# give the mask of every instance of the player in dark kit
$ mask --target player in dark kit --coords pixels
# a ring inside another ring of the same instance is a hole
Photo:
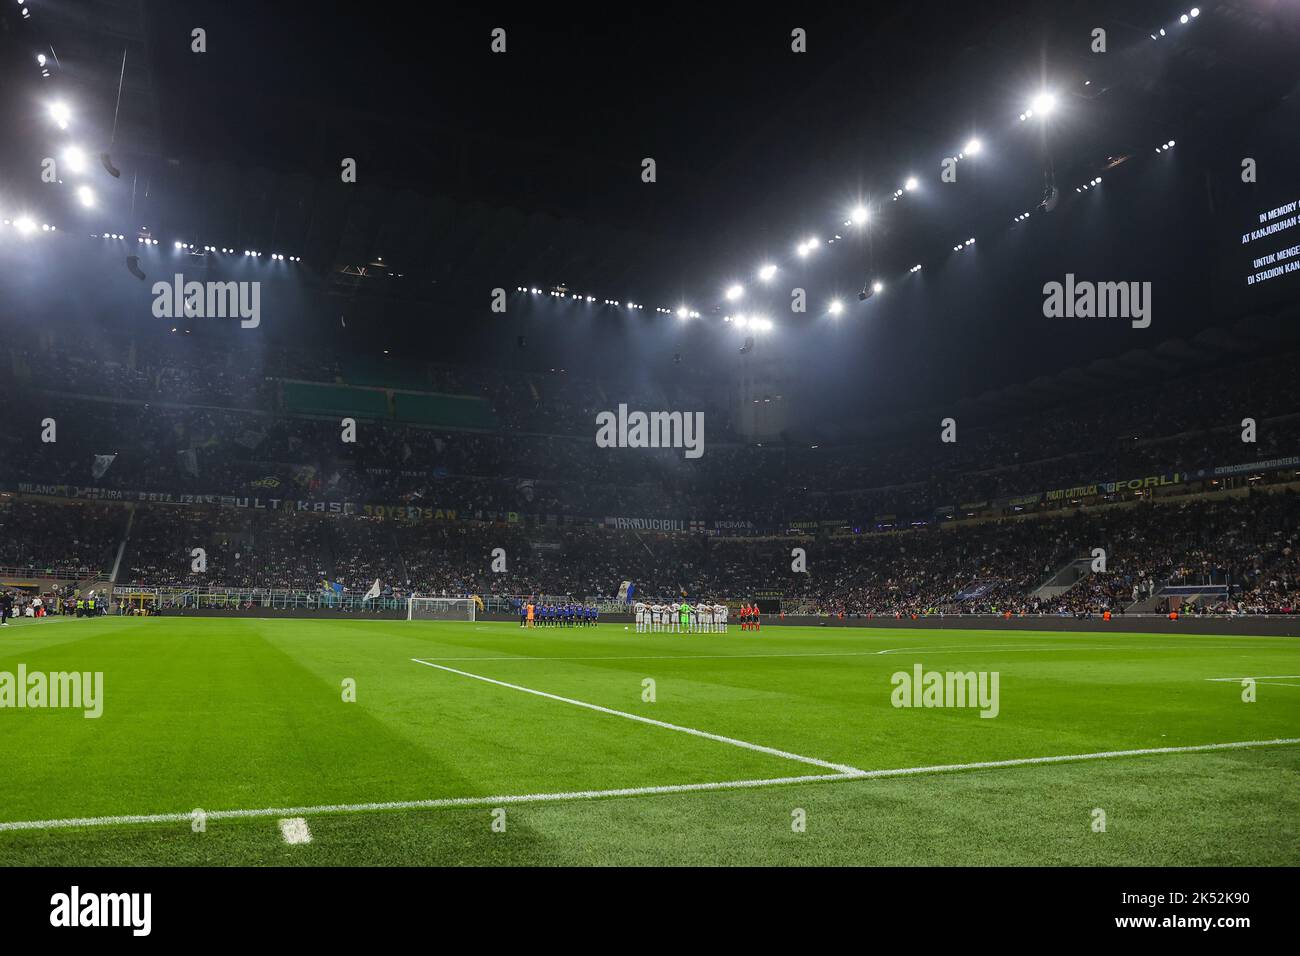
[[[0,626],[8,626],[8,620],[13,615],[14,599],[10,593],[6,592],[0,595]]]

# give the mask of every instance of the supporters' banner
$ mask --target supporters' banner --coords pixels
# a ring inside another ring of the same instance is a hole
[[[1064,499],[1094,497],[1100,494],[1109,494],[1125,491],[1137,491],[1183,484],[1187,477],[1184,473],[1174,472],[1157,475],[1151,475],[1128,479],[1106,481],[1047,491],[1041,496],[1047,501],[1059,501]]]
[[[529,503],[533,502],[535,495],[535,481],[532,479],[521,479],[517,482],[516,489],[523,499]]]
[[[1300,467],[1300,457],[1293,456],[1250,463],[1218,467],[1208,470],[1200,470],[1195,474],[1195,478],[1226,477],[1252,472],[1260,472],[1284,470]]]
[[[270,489],[278,488],[281,484],[281,480],[272,474],[249,482],[250,487]]]
[[[998,582],[996,581],[974,581],[955,595],[955,599],[959,601],[973,600],[982,597],[987,594],[995,588]]]
[[[657,518],[635,518],[606,516],[605,521],[606,526],[622,530],[682,531],[686,529],[686,522],[681,519]]]
[[[717,530],[730,531],[736,531],[755,530],[755,526],[752,521],[744,520],[726,519],[728,520],[717,520],[712,523]]]
[[[454,509],[447,509],[430,506],[400,505],[368,505],[361,506],[360,512],[368,516],[413,523],[428,521],[458,521],[458,512]]]
[[[93,478],[98,479],[103,477],[117,456],[116,454],[93,454],[91,472]]]
[[[626,604],[632,602],[635,591],[635,585],[630,581],[625,580],[621,584],[617,596],[617,602]]]
[[[1022,496],[1008,499],[1007,504],[1013,507],[1022,507],[1039,503],[1043,497],[1042,493],[1034,493],[1036,494]]]
[[[363,596],[362,600],[370,600],[379,597],[381,592],[380,581],[377,577],[372,585]]]
[[[199,477],[199,470],[196,451],[193,449],[187,449],[177,452],[178,466],[182,474],[192,477]]]

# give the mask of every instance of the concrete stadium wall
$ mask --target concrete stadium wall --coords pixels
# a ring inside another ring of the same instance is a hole
[[[1134,633],[1300,637],[1300,616],[1263,616],[1199,618],[1184,617],[1174,622],[1162,615],[1116,616],[1109,622],[1096,618],[1088,620],[1054,616],[1005,618],[992,615],[970,615],[897,620],[891,617],[833,619],[813,616],[788,616],[784,618],[764,618],[762,627],[810,626],[934,630],[1049,631],[1099,633]],[[343,612],[332,609],[278,609],[254,608],[250,610],[214,609],[166,611],[164,616],[195,617],[405,620],[405,611],[363,613]],[[477,621],[518,624],[518,615],[480,614]],[[601,624],[632,624],[633,616],[626,614],[607,614],[600,617]],[[741,633],[733,619],[729,633]]]
[[[1108,623],[1098,617],[1087,619],[1054,616],[1005,618],[992,615],[970,615],[896,620],[890,617],[832,619],[808,616],[788,616],[783,620],[763,620],[763,626],[879,627],[893,629],[944,630],[1049,631],[1101,633],[1204,634],[1278,636],[1300,637],[1300,616],[1263,616],[1199,618],[1183,617],[1173,622],[1163,615],[1115,616]]]

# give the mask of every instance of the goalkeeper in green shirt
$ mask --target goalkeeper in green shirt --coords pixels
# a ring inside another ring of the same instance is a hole
[[[689,632],[690,628],[691,616],[692,608],[688,603],[684,602],[680,605],[679,613],[680,617],[680,626],[683,633]]]

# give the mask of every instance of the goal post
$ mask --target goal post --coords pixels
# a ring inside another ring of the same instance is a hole
[[[475,621],[477,601],[473,598],[451,598],[412,596],[408,598],[408,611],[407,620]]]

